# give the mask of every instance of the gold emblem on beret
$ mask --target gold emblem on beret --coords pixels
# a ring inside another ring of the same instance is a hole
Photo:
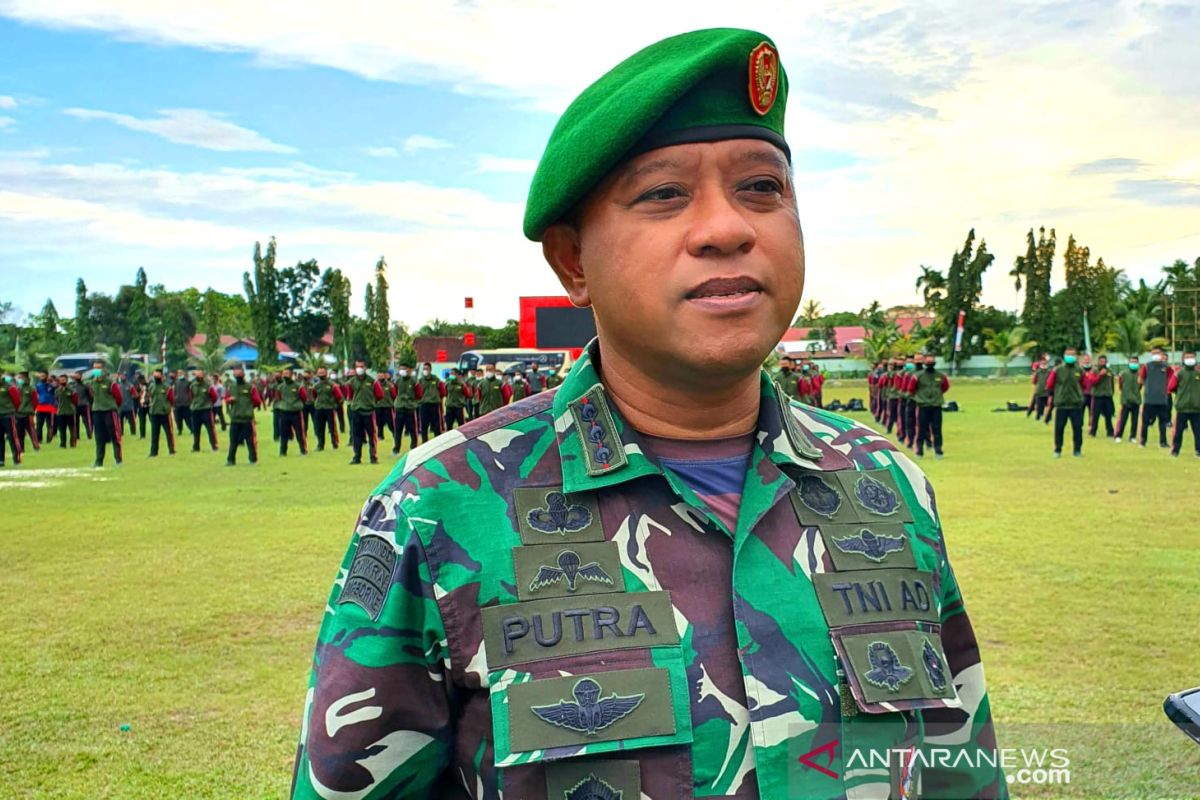
[[[751,105],[760,116],[768,114],[774,103],[777,95],[779,82],[779,62],[777,50],[765,40],[751,51],[749,63],[749,93]]]

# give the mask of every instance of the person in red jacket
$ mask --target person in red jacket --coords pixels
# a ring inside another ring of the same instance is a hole
[[[812,362],[810,368],[814,391],[814,405],[818,408],[823,408],[823,388],[825,381],[825,376],[820,367],[816,362]]]
[[[906,358],[901,381],[901,402],[903,418],[903,430],[899,434],[898,439],[911,450],[917,435],[917,407],[913,397],[917,387],[917,365],[914,357],[910,356]]]
[[[21,463],[22,452],[16,417],[16,413],[21,401],[21,393],[10,375],[0,373],[0,468],[5,465],[5,443],[7,439],[13,458],[13,463],[17,465]]]

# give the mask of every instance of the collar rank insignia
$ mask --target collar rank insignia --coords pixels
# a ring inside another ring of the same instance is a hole
[[[832,539],[836,547],[844,553],[858,553],[877,563],[883,562],[890,553],[903,550],[905,539],[901,536],[878,535],[868,529],[863,528],[858,535]]]
[[[840,493],[831,487],[820,478],[813,475],[805,475],[800,477],[798,493],[802,503],[815,513],[831,519],[841,507],[842,501]]]
[[[569,532],[576,532],[582,530],[592,523],[591,513],[586,506],[568,503],[565,494],[553,490],[545,496],[546,508],[536,508],[528,512],[527,521],[533,529],[543,533],[564,535]]]
[[[587,778],[564,792],[564,800],[622,800],[624,792],[619,790],[593,774],[589,774]]]
[[[557,556],[557,567],[542,565],[529,586],[531,592],[565,579],[568,592],[575,592],[577,588],[577,581],[581,579],[613,586],[613,578],[595,561],[581,565],[581,558],[575,551],[564,550]]]
[[[550,705],[532,707],[531,711],[542,720],[550,724],[589,735],[593,735],[633,712],[645,697],[644,693],[622,697],[614,693],[601,700],[602,686],[592,678],[583,678],[575,684],[572,690],[575,702],[563,701]]]
[[[864,678],[873,685],[887,689],[892,692],[898,692],[902,684],[907,682],[912,678],[913,670],[900,662],[899,656],[891,645],[882,641],[875,641],[869,645],[867,655],[872,668],[864,674]]]
[[[899,508],[899,500],[894,492],[883,483],[867,475],[862,475],[855,484],[855,495],[860,504],[869,511],[877,515],[886,516],[896,513]]]
[[[944,666],[941,658],[929,641],[925,639],[922,654],[923,663],[931,684],[936,691],[941,692],[946,688],[946,679]]]

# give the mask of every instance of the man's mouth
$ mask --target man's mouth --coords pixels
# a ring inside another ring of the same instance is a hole
[[[686,295],[688,300],[702,299],[727,298],[762,292],[764,288],[756,281],[747,277],[732,277],[730,278],[714,278],[704,282],[692,290]]]

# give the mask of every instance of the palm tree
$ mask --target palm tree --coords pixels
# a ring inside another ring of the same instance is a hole
[[[131,352],[126,350],[120,345],[110,345],[101,343],[97,343],[96,347],[98,352],[102,354],[101,358],[106,364],[110,372],[117,373],[122,372],[128,363]]]
[[[316,370],[328,366],[326,359],[325,351],[316,351],[312,352],[298,354],[296,361],[300,367],[310,374],[315,374]]]
[[[868,328],[863,340],[864,356],[871,363],[884,359],[891,355],[893,345],[899,337],[899,330],[894,322],[888,322],[877,328]]]
[[[984,330],[986,352],[996,357],[1000,362],[999,375],[1003,377],[1008,375],[1008,365],[1012,359],[1026,354],[1037,345],[1036,341],[1025,339],[1029,332],[1025,328],[1018,326],[1012,329],[998,332],[989,328]]]
[[[1164,337],[1150,337],[1150,332],[1157,328],[1161,322],[1156,318],[1152,317],[1143,318],[1131,313],[1116,320],[1112,331],[1106,336],[1106,344],[1109,349],[1123,353],[1127,356],[1139,356],[1152,346],[1162,346],[1166,341]]]
[[[806,326],[814,326],[823,314],[823,310],[819,301],[813,300],[806,301],[803,307],[800,319]]]
[[[921,264],[922,274],[917,278],[914,289],[922,290],[923,303],[928,310],[936,310],[944,298],[946,290],[946,279],[942,272]]]
[[[921,336],[919,331],[912,331],[901,335],[894,340],[891,350],[895,355],[905,357],[914,356],[925,351],[930,340],[930,336]]]
[[[210,375],[222,372],[234,362],[226,357],[224,349],[218,342],[207,343],[199,349],[199,354],[191,360],[197,368],[203,370],[205,374]]]

